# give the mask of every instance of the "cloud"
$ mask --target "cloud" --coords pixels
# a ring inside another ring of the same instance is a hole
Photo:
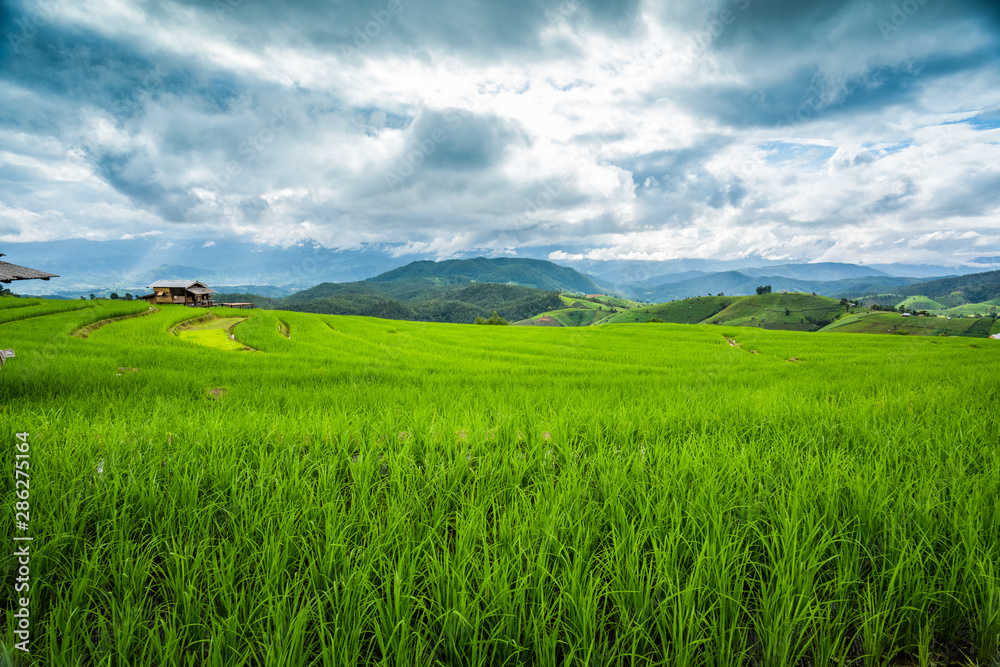
[[[0,22],[0,241],[138,237],[146,233],[198,234],[284,245],[311,242],[338,249],[389,243],[396,253],[512,252],[541,247],[600,257],[767,256],[812,259],[940,261],[949,256],[993,254],[998,205],[1000,77],[1000,7],[983,2],[727,0],[706,3],[647,0],[441,0],[303,1],[283,4],[239,2],[36,3],[10,2]],[[26,37],[23,19],[41,11],[47,19]]]

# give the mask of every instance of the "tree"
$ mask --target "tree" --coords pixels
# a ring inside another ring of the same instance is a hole
[[[112,292],[109,298],[113,300],[118,300],[119,298],[119,294],[118,296],[117,292]]]
[[[499,316],[496,310],[494,310],[492,316],[487,319],[480,317],[476,317],[475,324],[480,325],[508,325],[509,323],[507,320]]]
[[[791,312],[789,308],[785,308],[784,313],[786,317],[789,316],[790,316]]]
[[[97,298],[95,296],[92,292],[89,296],[90,300],[93,300]]]
[[[756,288],[756,292],[758,295],[767,294],[772,292],[772,287],[769,285],[765,286],[759,286]]]
[[[132,301],[134,298],[132,294],[127,292],[124,298],[127,301]]]

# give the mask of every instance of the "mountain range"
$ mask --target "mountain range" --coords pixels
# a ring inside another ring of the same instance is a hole
[[[406,303],[444,299],[465,304],[471,293],[458,296],[426,292],[430,287],[467,286],[474,282],[506,284],[517,287],[585,294],[604,293],[650,304],[708,294],[734,296],[755,294],[757,286],[768,285],[775,291],[803,292],[840,298],[877,294],[912,294],[918,283],[1000,268],[1000,256],[981,256],[967,264],[950,267],[907,264],[862,265],[830,262],[796,263],[758,258],[739,260],[680,259],[663,261],[587,260],[546,248],[537,251],[557,258],[556,262],[530,257],[467,257],[431,262],[433,253],[414,253],[412,247],[373,245],[350,250],[329,250],[307,242],[284,247],[225,240],[149,237],[106,241],[75,240],[13,244],[0,247],[11,261],[60,275],[47,283],[28,281],[15,285],[15,293],[74,298],[78,296],[145,293],[145,286],[162,279],[198,279],[225,293],[248,293],[279,299],[328,283],[356,286],[338,287],[341,310],[348,292],[359,298],[363,291],[376,311],[387,306],[401,316],[414,315],[384,300]],[[497,305],[522,298],[511,293],[504,296]],[[408,291],[399,289],[400,280],[411,280]],[[488,306],[488,301],[476,303],[475,312]],[[301,307],[302,299],[288,303]]]
[[[417,261],[366,280],[342,283],[327,282],[282,298],[262,301],[247,295],[221,295],[216,299],[249,299],[268,307],[319,313],[374,316],[390,319],[469,323],[479,317],[488,318],[494,311],[507,320],[521,320],[561,306],[560,292],[596,293],[602,289],[587,277],[572,269],[541,260],[479,257],[467,260],[451,260],[443,262]]]

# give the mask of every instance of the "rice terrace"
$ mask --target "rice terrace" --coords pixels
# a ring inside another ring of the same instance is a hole
[[[1000,667],[1000,2],[996,0],[3,0],[0,12],[0,520],[0,667]]]
[[[995,665],[1000,647],[1000,411],[1000,344],[976,339],[771,331],[745,327],[625,324],[571,328],[474,326],[254,309],[248,311],[104,300],[0,299],[0,335],[16,353],[0,374],[3,432],[30,434],[32,652],[16,655],[13,612],[6,616],[4,659],[7,664],[68,665]],[[4,475],[4,497],[15,504],[14,478]],[[3,605],[14,610],[13,587],[4,587]]]

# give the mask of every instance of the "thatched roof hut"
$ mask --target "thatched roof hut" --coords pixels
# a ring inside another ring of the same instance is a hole
[[[2,261],[0,261],[0,283],[9,283],[16,280],[38,279],[45,280],[59,276],[41,271],[17,265]],[[0,256],[5,256],[1,252]]]

